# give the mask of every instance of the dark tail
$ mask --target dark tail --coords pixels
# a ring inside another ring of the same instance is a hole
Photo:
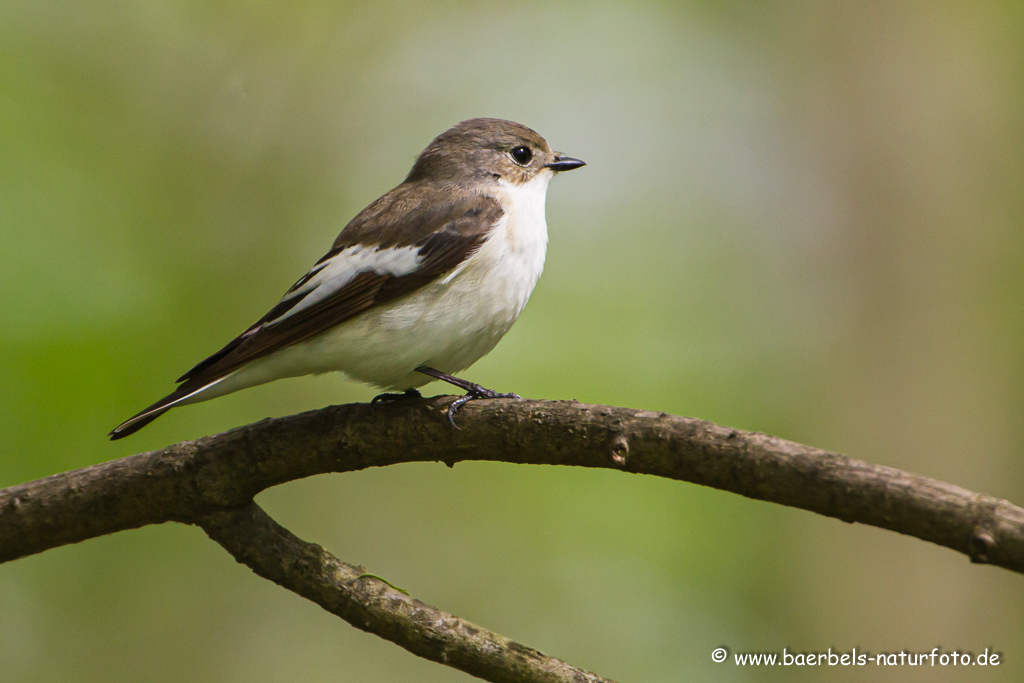
[[[195,391],[183,391],[179,389],[153,404],[119,425],[109,433],[110,439],[115,440],[123,438],[141,429],[172,408],[175,403]]]

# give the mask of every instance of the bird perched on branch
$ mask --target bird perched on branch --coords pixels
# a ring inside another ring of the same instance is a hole
[[[545,217],[545,194],[553,174],[582,167],[584,162],[553,151],[537,132],[511,121],[482,118],[463,121],[435,138],[419,156],[404,182],[365,208],[343,229],[330,250],[264,316],[221,349],[181,376],[176,390],[115,428],[109,435],[113,440],[132,434],[173,407],[195,403],[282,378],[335,371],[398,394],[382,394],[373,400],[419,395],[417,388],[435,379],[445,381],[467,392],[448,407],[451,424],[459,407],[469,400],[518,396],[496,392],[454,376],[493,349],[519,316],[542,272],[548,238]]]

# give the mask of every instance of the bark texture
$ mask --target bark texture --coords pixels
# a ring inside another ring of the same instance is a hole
[[[605,680],[412,599],[280,527],[251,501],[267,487],[320,473],[350,471],[414,461],[460,462],[470,460],[607,468],[686,481],[913,536],[966,554],[972,560],[1024,573],[1024,509],[1005,501],[943,482],[762,434],[732,429],[701,420],[647,411],[565,401],[495,400],[472,402],[459,412],[460,431],[451,429],[444,411],[451,396],[389,403],[372,410],[365,404],[334,406],[289,417],[265,420],[222,433],[0,490],[0,563],[119,530],[172,521],[195,524],[255,572],[311,600],[356,626],[397,643],[411,652],[492,681],[598,681]]]
[[[288,417],[264,420],[241,428],[0,490],[0,562],[116,531],[169,521],[192,523],[212,511],[247,505],[257,493],[271,486],[320,473],[349,471],[415,461],[457,462],[471,460],[608,468],[686,481],[910,535],[962,552],[974,560],[1024,573],[1024,510],[1006,501],[942,482],[763,434],[727,428],[706,421],[647,411],[563,401],[495,400],[470,403],[459,414],[461,430],[451,430],[443,411],[450,396],[380,405],[373,413],[366,404],[335,406]]]
[[[312,601],[356,627],[396,643],[416,655],[463,671],[489,681],[508,683],[527,681],[541,683],[612,683],[606,679],[578,668],[416,600],[377,577],[364,573],[363,568],[344,563],[319,546],[301,540],[279,525],[254,503],[245,506],[212,513],[198,521],[209,536],[257,574]]]

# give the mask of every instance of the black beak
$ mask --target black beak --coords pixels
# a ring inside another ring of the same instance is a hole
[[[574,158],[565,156],[559,153],[556,153],[554,161],[545,166],[556,172],[561,172],[576,169],[586,165],[584,161]]]

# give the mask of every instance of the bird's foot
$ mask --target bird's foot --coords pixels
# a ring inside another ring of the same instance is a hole
[[[454,420],[457,411],[464,405],[473,400],[503,398],[522,398],[518,395],[513,393],[501,393],[485,388],[480,385],[437,370],[428,366],[416,367],[416,371],[453,385],[466,391],[465,395],[458,398],[450,404],[446,414],[451,424],[455,429],[459,429]]]
[[[469,384],[466,388],[468,393],[458,398],[449,405],[447,412],[448,418],[452,426],[456,429],[460,429],[455,422],[455,416],[459,409],[467,403],[474,400],[504,398],[512,398],[519,399],[522,397],[514,393],[501,393],[485,388],[478,384]]]
[[[378,403],[387,403],[409,399],[422,398],[421,394],[417,389],[411,388],[402,393],[382,393],[377,395],[371,400],[370,404],[371,412]]]

